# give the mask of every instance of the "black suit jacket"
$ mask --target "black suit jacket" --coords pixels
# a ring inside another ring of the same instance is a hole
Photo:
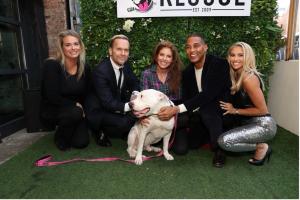
[[[198,92],[197,84],[196,79],[194,68],[194,64],[190,63],[184,71],[183,70],[182,78],[183,96],[184,104],[188,111],[192,111],[200,106],[200,111],[206,111],[215,113],[215,111],[222,113],[219,104],[220,100],[224,101],[228,101],[230,96],[230,89],[231,85],[228,62],[224,59],[219,58],[211,55],[206,55],[205,62],[203,67],[201,83],[202,87],[202,91]]]
[[[95,109],[99,109],[115,113],[124,113],[124,109],[125,103],[129,101],[132,91],[139,90],[139,82],[137,78],[131,69],[129,64],[127,63],[124,64],[123,73],[124,79],[121,90],[121,93],[118,91],[116,77],[113,68],[112,64],[109,58],[106,58],[98,64],[94,70],[92,74],[92,82],[93,88],[88,98],[87,103],[87,110],[90,111]]]

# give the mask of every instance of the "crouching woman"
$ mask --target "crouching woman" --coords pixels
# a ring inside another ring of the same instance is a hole
[[[85,48],[79,34],[72,30],[66,30],[58,34],[58,46],[57,57],[54,59],[48,59],[44,62],[41,91],[42,93],[41,111],[40,115],[43,122],[51,123],[58,126],[54,136],[54,141],[58,149],[63,151],[69,149],[70,147],[83,148],[87,146],[89,142],[89,138],[83,105],[86,94],[88,90],[90,75],[90,71],[85,62]]]
[[[238,125],[234,128],[224,133],[219,137],[218,142],[222,149],[233,152],[256,151],[254,155],[248,162],[253,165],[263,165],[266,159],[269,161],[272,151],[271,147],[266,142],[274,137],[276,133],[277,127],[275,122],[268,111],[263,93],[263,81],[261,80],[260,73],[256,70],[255,57],[253,50],[249,45],[243,42],[237,42],[229,48],[227,57],[230,67],[230,73],[232,85],[231,89],[232,99],[232,103],[224,102],[220,101],[220,106],[225,111],[224,115],[229,114],[234,118],[234,123]]]

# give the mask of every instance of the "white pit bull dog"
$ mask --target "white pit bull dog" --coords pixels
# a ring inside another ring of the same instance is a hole
[[[173,156],[168,152],[168,147],[169,141],[171,136],[175,121],[174,117],[167,121],[162,121],[158,119],[157,114],[162,106],[166,106],[175,105],[169,99],[166,95],[159,91],[151,89],[147,89],[140,92],[134,91],[131,97],[131,100],[129,104],[134,114],[139,118],[148,117],[149,124],[143,126],[138,120],[135,124],[131,129],[128,136],[128,147],[127,151],[131,158],[135,158],[135,162],[137,165],[141,165],[143,161],[142,157],[143,157],[142,153],[143,149],[150,151],[159,152],[162,150],[160,148],[151,146],[151,144],[157,143],[159,141],[163,138],[163,153],[164,157],[168,160],[174,160]]]

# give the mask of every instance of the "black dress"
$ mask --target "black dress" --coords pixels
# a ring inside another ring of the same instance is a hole
[[[85,118],[83,114],[84,110],[77,106],[76,105],[77,102],[83,105],[89,87],[90,77],[90,69],[86,66],[83,74],[81,78],[77,81],[77,74],[73,75],[68,74],[57,60],[47,59],[44,64],[41,91],[42,98],[40,115],[43,122],[54,124],[58,126],[55,135],[55,143],[59,149],[64,150],[70,147],[82,148],[87,146],[89,142],[89,137]]]

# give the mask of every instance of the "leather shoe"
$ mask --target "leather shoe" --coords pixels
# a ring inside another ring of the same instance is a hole
[[[215,167],[222,168],[225,164],[226,157],[223,151],[219,150],[217,150],[214,155],[213,160],[213,164]]]
[[[66,151],[70,149],[72,147],[68,144],[62,139],[55,138],[55,144],[58,149],[62,151]]]
[[[109,147],[113,145],[112,144],[108,137],[102,132],[98,132],[100,133],[95,134],[95,138],[96,142],[99,146]]]

